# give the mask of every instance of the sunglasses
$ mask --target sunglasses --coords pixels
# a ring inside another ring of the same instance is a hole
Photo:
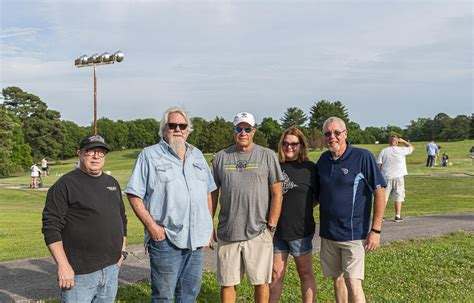
[[[182,123],[167,123],[168,128],[172,130],[174,130],[179,127],[180,130],[186,130],[188,126],[188,124]]]
[[[250,133],[252,131],[252,127],[248,127],[244,128],[240,127],[234,127],[234,132],[238,134],[242,132],[243,129],[246,133]]]
[[[333,133],[335,137],[339,137],[347,130],[339,131],[337,130],[333,132],[329,132],[329,131],[324,133],[324,136],[328,138],[330,138],[332,135]]]
[[[287,148],[291,146],[292,149],[294,149],[301,143],[299,142],[283,142],[282,144],[284,148]]]

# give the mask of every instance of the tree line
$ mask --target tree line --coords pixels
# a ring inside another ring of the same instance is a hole
[[[24,91],[18,87],[7,87],[2,90],[4,102],[0,106],[0,175],[5,176],[17,171],[28,169],[33,161],[37,162],[43,158],[50,160],[66,159],[75,156],[78,144],[83,137],[93,133],[92,126],[80,126],[71,121],[62,120],[59,112],[48,108],[47,104],[35,95]],[[419,118],[413,121],[405,128],[389,125],[385,127],[367,127],[363,129],[354,121],[350,120],[348,111],[341,101],[319,100],[310,108],[308,114],[298,107],[288,107],[279,121],[267,116],[256,126],[258,130],[254,139],[256,143],[276,150],[280,136],[284,129],[293,126],[301,128],[307,136],[309,144],[312,149],[322,148],[322,124],[328,117],[337,116],[344,120],[349,131],[351,144],[386,143],[390,134],[396,134],[412,141],[428,141],[432,139],[440,141],[454,141],[474,138],[474,116],[460,115],[453,118],[444,113],[439,113],[433,118]],[[98,133],[104,137],[112,150],[118,150],[134,148],[142,148],[159,142],[159,122],[152,118],[127,121],[120,120],[114,121],[107,118],[100,118],[97,122]],[[197,117],[192,118],[193,130],[187,141],[206,153],[212,153],[233,144],[232,123],[217,115],[212,121]]]

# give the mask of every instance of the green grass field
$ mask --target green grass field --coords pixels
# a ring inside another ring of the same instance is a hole
[[[472,253],[474,234],[461,232],[437,238],[394,242],[383,246],[375,252],[368,254],[366,258],[366,278],[363,284],[367,302],[470,302],[474,300],[473,274],[474,260]],[[290,260],[285,282],[280,302],[301,302],[299,279],[292,257]],[[117,299],[126,302],[148,302],[150,297],[150,286],[148,282],[143,282],[120,288]],[[317,276],[317,302],[330,302],[334,301],[332,284],[331,280],[322,276],[319,260],[319,254],[315,253],[313,257],[313,268]],[[219,288],[214,273],[206,272],[203,277],[203,283],[197,302],[215,302],[219,296]],[[237,302],[253,302],[253,289],[248,283],[244,282],[237,288],[238,296]]]
[[[426,154],[420,143],[415,144],[417,149],[415,153],[408,157],[408,170],[410,175],[406,177],[406,184],[407,198],[402,211],[404,216],[412,216],[442,213],[474,211],[474,167],[468,153],[470,146],[474,145],[474,140],[451,143],[438,143],[450,154],[452,165],[448,167],[425,168],[424,163]],[[48,252],[44,244],[41,232],[41,214],[44,204],[46,192],[35,190],[24,190],[0,188],[0,248],[0,261],[12,260],[25,258],[47,256]],[[105,168],[118,180],[123,188],[129,178],[134,162],[140,150],[126,150],[108,154]],[[128,231],[128,243],[141,243],[144,229],[125,200],[129,220]],[[50,176],[43,178],[45,186],[49,187],[63,174],[73,169],[77,159],[71,159],[52,166]],[[30,180],[29,173],[18,176],[0,179],[0,184],[28,185]],[[376,154],[385,146],[377,145],[363,146]],[[391,218],[393,214],[393,206],[389,204],[386,211],[387,217]],[[318,159],[321,152],[312,152],[310,156],[312,160]],[[315,214],[318,221],[318,211],[316,207]],[[211,155],[206,155],[209,161]]]

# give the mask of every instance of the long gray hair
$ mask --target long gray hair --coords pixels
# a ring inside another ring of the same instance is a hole
[[[178,106],[172,106],[166,110],[160,123],[160,127],[159,134],[162,139],[165,133],[168,129],[168,125],[169,115],[173,113],[178,113],[182,115],[185,119],[188,125],[187,130],[189,134],[193,131],[191,119],[190,119],[189,115],[182,107]]]

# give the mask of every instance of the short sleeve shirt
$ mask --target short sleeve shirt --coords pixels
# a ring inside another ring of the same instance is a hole
[[[239,152],[234,145],[217,153],[212,163],[215,183],[221,188],[219,221],[217,232],[219,238],[228,241],[236,241],[249,240],[257,236],[266,229],[271,201],[271,184],[283,181],[281,169],[275,152],[267,148],[255,144],[250,152]]]
[[[283,163],[280,163],[284,179],[283,184],[283,201],[281,214],[278,223],[275,237],[290,241],[310,236],[315,233],[315,223],[313,213],[313,207],[317,191],[315,163],[308,161],[299,162],[297,161],[288,161]]]
[[[196,148],[188,144],[185,161],[181,160],[165,141],[161,139],[160,143],[146,148],[141,152],[137,159],[130,179],[126,188],[125,192],[143,199],[146,208],[156,223],[164,227],[168,239],[177,247],[183,249],[193,249],[208,245],[213,228],[213,222],[208,207],[208,193],[214,191],[216,187],[208,165],[202,153]],[[145,245],[151,239],[145,228]]]
[[[377,166],[374,155],[367,150],[354,147],[348,143],[347,149],[341,157],[337,159],[333,159],[329,151],[324,152],[316,164],[319,187],[320,215],[320,236],[327,239],[335,241],[348,241],[366,239],[370,223],[373,191],[386,186],[384,179]]]

